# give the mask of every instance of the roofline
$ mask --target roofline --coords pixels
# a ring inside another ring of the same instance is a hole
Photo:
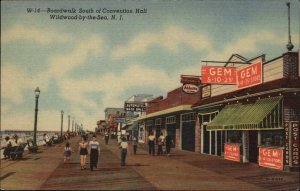
[[[212,106],[219,104],[222,104],[226,102],[235,101],[247,98],[263,95],[271,93],[281,92],[282,91],[286,92],[293,91],[299,91],[300,93],[300,88],[280,88],[276,89],[260,92],[252,94],[241,96],[229,99],[224,100],[211,103],[198,106],[192,107],[193,111],[195,109],[200,109]]]

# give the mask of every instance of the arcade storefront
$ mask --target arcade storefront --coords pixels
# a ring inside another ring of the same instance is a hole
[[[236,89],[217,95],[213,95],[212,89],[210,98],[203,99],[193,106],[194,111],[197,111],[197,115],[199,120],[199,131],[200,136],[199,147],[200,153],[224,157],[224,159],[246,163],[256,163],[260,166],[281,170],[294,171],[299,171],[299,132],[300,110],[300,85],[298,53],[288,52],[279,57],[268,62],[263,62],[263,81],[261,84],[242,89]],[[218,86],[219,90],[224,87]]]

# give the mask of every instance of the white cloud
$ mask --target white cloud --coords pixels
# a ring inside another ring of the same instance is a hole
[[[258,46],[271,45],[282,45],[284,51],[285,49],[285,45],[287,42],[287,38],[286,36],[277,34],[273,32],[267,31],[256,31],[254,32],[249,34],[241,37],[224,46],[223,50],[217,52],[213,50],[212,49],[205,59],[212,60],[227,60],[231,55],[236,53],[241,55],[249,53],[256,53],[257,55],[263,53],[260,47]],[[296,35],[293,35],[295,39],[299,39],[299,35],[294,34]]]
[[[86,64],[86,61],[90,56],[97,57],[102,53],[104,48],[103,39],[95,35],[92,35],[87,39],[77,42],[74,46],[74,48],[70,53],[64,54],[55,55],[50,58],[50,62],[51,66],[49,70],[49,74],[56,77],[57,78],[64,78],[64,76],[68,74],[67,73],[80,66]]]
[[[66,42],[70,40],[69,36],[61,32],[53,31],[52,29],[42,28],[37,28],[33,26],[27,26],[20,24],[16,24],[7,30],[3,32],[1,36],[2,42],[3,43],[7,43],[7,42],[23,40],[29,41],[33,41],[39,44],[44,45],[50,44],[53,43],[62,43]]]
[[[174,52],[178,52],[180,45],[184,44],[191,47],[194,51],[198,51],[210,49],[211,45],[209,40],[207,36],[203,34],[194,32],[189,32],[182,28],[178,26],[171,26],[166,28],[162,31],[157,33],[142,33],[138,35],[134,38],[126,45],[122,46],[118,46],[115,50],[112,51],[112,58],[119,59],[128,56],[136,54],[144,53],[149,47],[153,45],[157,45],[170,51]]]
[[[124,100],[119,99],[121,94],[122,96],[128,88],[137,87],[155,87],[165,90],[173,89],[178,86],[180,78],[176,75],[169,75],[162,70],[154,69],[136,64],[130,64],[123,72],[118,74],[114,73],[107,73],[101,76],[90,76],[83,79],[64,79],[59,85],[61,90],[61,94],[70,104],[72,106],[71,111],[76,114],[83,124],[89,124],[89,127],[94,127],[97,119],[98,120],[103,116],[105,107],[122,107]],[[100,105],[95,100],[91,99],[88,95],[98,93]],[[92,115],[88,114],[86,111],[92,111]]]
[[[12,102],[18,104],[22,103],[24,100],[24,95],[23,97],[24,90],[29,91],[27,90],[32,91],[33,95],[35,90],[36,86],[40,86],[43,90],[47,90],[48,80],[44,80],[44,76],[41,74],[36,75],[28,74],[23,70],[19,67],[13,64],[7,64],[1,68],[1,97],[6,98]]]

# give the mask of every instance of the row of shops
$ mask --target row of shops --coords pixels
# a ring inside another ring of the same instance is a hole
[[[252,59],[247,59],[239,55],[232,55],[224,67],[233,67],[242,69],[256,63],[261,63],[261,83],[245,88],[239,88],[235,85],[209,84],[202,84],[198,86],[199,91],[190,95],[182,90],[182,86],[169,92],[166,98],[158,97],[147,103],[146,114],[138,117],[136,122],[134,123],[139,142],[146,143],[150,132],[153,132],[157,138],[161,133],[170,135],[173,139],[175,144],[175,148],[205,154],[212,155],[226,159],[244,163],[256,163],[261,166],[283,170],[293,171],[299,169],[299,132],[300,110],[300,88],[299,65],[299,52],[287,52],[280,56],[269,61],[265,61],[265,55],[261,55]]]

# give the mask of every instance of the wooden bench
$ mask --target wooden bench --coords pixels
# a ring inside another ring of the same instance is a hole
[[[10,153],[9,152],[10,157],[12,160],[24,158],[23,157],[24,150],[27,144],[28,143],[22,143],[18,146],[12,147]]]
[[[56,139],[55,140],[53,136],[53,144],[58,144],[63,142],[64,140],[64,138],[60,136]]]
[[[32,139],[29,139],[28,141],[27,139],[28,149],[30,152],[37,152],[38,148],[38,146],[34,144]]]

